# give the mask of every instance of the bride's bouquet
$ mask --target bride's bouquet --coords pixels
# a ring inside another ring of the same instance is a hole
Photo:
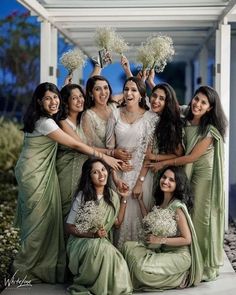
[[[140,231],[139,232],[139,240],[145,244],[146,244],[146,239],[149,234],[152,234],[159,237],[173,237],[177,235],[177,228],[176,215],[175,211],[169,208],[163,209],[157,206],[154,206],[151,212],[143,218]],[[152,244],[147,247],[150,248],[159,248],[160,244],[156,245]]]
[[[105,212],[101,207],[97,201],[87,201],[79,207],[76,218],[75,223],[75,225],[79,232],[86,232],[91,231],[95,233],[96,232],[103,227],[104,218]]]

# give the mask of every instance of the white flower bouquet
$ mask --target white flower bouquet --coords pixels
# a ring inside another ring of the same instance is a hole
[[[81,205],[78,210],[76,218],[75,225],[79,232],[86,232],[91,231],[95,233],[96,232],[103,227],[104,217],[105,214],[104,210],[100,207],[98,202],[96,201],[87,201],[87,202]]]
[[[130,48],[123,38],[116,33],[115,30],[109,27],[100,27],[96,30],[95,35],[95,42],[99,49],[99,62],[101,67],[103,67],[108,64],[112,62],[112,60],[109,51],[113,51],[121,55],[124,55],[122,54]]]
[[[168,208],[164,209],[160,208],[161,207],[154,206],[152,210],[148,215],[143,218],[142,222],[141,229],[139,232],[139,237],[140,241],[146,243],[146,239],[149,234],[152,234],[159,237],[173,237],[177,235],[177,229],[176,214],[174,210]],[[161,246],[159,245],[154,245],[150,244],[149,248],[158,248]]]
[[[85,65],[85,61],[86,57],[81,50],[77,49],[73,49],[75,50],[70,50],[66,52],[61,56],[60,61],[68,71],[69,75],[73,73],[73,71],[77,69],[78,68],[82,67]]]
[[[168,61],[170,61],[175,52],[172,38],[159,34],[160,35],[153,36],[148,38],[146,43],[141,45],[141,46],[138,50],[137,61],[141,63],[144,70],[145,69],[152,69],[154,68],[156,72],[162,72],[164,69]]]

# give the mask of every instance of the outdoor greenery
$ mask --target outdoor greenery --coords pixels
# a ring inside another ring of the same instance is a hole
[[[18,116],[17,112],[20,114],[31,97],[34,89],[39,82],[39,47],[40,49],[39,27],[38,23],[32,22],[29,13],[20,13],[15,11],[5,18],[0,20],[0,99],[0,110],[3,116],[7,117]]]
[[[4,287],[6,279],[11,277],[10,270],[12,262],[19,247],[19,235],[18,230],[13,225],[16,211],[17,195],[17,187],[13,169],[21,149],[23,138],[22,133],[20,130],[20,126],[10,121],[7,121],[0,117],[0,204],[0,274],[0,292]]]
[[[13,167],[14,167],[21,149],[23,138],[23,132],[20,131],[20,127],[19,125],[12,122],[13,121],[5,120],[2,116],[0,119],[0,171],[7,171]]]

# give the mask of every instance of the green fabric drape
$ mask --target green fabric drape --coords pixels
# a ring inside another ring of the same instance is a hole
[[[193,163],[187,164],[185,168],[187,175],[190,180],[194,195],[194,207],[192,217],[204,261],[204,271],[203,280],[211,280],[215,279],[219,272],[219,266],[223,266],[223,252],[224,230],[224,214],[225,208],[224,204],[223,163],[223,140],[216,128],[210,125],[203,136],[198,135],[198,126],[189,126],[185,127],[185,134],[184,138],[186,147],[186,155],[190,153],[197,143],[202,139],[210,134],[213,138],[213,143],[203,155],[198,160]]]
[[[203,262],[195,231],[189,214],[185,205],[176,199],[175,201],[168,206],[174,210],[181,208],[185,214],[192,236],[192,242],[190,246],[182,246],[178,247],[163,245],[157,251],[146,248],[144,244],[137,242],[126,242],[123,247],[122,252],[128,264],[133,285],[135,290],[149,291],[170,289],[180,287],[184,287],[194,285],[198,285],[201,281],[203,269]]]
[[[46,136],[40,136],[36,137],[25,137],[23,149],[15,168],[15,173],[18,184],[19,191],[17,211],[16,224],[20,227],[21,247],[14,261],[13,268],[17,273],[17,277],[23,278],[26,274],[28,280],[42,281],[52,283],[64,281],[65,259],[65,251],[63,233],[63,228],[61,204],[59,185],[55,167],[57,144]]]
[[[64,221],[69,212],[71,207],[74,194],[81,176],[82,168],[83,164],[88,158],[88,156],[77,151],[62,145],[58,145],[57,155],[56,162],[56,166],[58,177],[60,188],[63,216]],[[79,126],[76,128],[76,132],[83,141],[83,142],[87,142],[86,141],[85,137]]]
[[[111,243],[107,238],[81,238],[70,236],[67,245],[67,251],[69,259],[69,268],[74,276],[73,284],[69,288],[71,294],[88,294],[105,295],[132,294],[132,286],[127,265],[122,255]],[[104,219],[104,226],[107,231],[111,230],[119,210],[119,199],[116,193],[112,191],[112,201],[115,207],[115,210],[101,199],[99,205],[100,206],[106,209]]]

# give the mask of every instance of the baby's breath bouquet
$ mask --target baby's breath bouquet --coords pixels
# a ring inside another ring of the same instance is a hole
[[[96,232],[103,227],[103,224],[105,212],[101,207],[97,201],[87,201],[79,207],[76,218],[75,225],[79,232],[86,232],[91,231],[95,233]]]
[[[143,71],[145,69],[150,69],[152,66],[154,62],[154,60],[153,53],[149,51],[149,49],[147,45],[146,44],[142,44],[138,49],[137,54],[137,61],[142,64]]]
[[[122,56],[124,53],[125,52],[129,50],[129,46],[128,45],[122,37],[117,34],[115,34],[113,38],[112,40],[111,38],[111,50],[115,52],[116,53],[120,54]]]
[[[164,69],[168,61],[170,61],[175,52],[174,50],[172,38],[162,35],[158,35],[148,39],[147,45],[149,49],[149,50],[153,55],[154,62],[152,66],[152,68],[154,68],[156,72],[162,72]]]
[[[159,237],[172,237],[177,235],[177,230],[176,215],[175,211],[169,208],[163,209],[159,207],[155,206],[154,206],[152,210],[148,215],[143,218],[141,228],[139,232],[139,238],[142,242],[146,243],[145,241],[148,235],[152,234]],[[160,245],[150,245],[150,248],[156,248],[160,247]]]
[[[102,67],[107,64],[112,62],[110,55],[109,54],[109,59],[107,53],[111,51],[113,51],[121,55],[129,49],[128,45],[122,37],[117,34],[115,30],[109,27],[100,27],[96,30],[95,35],[95,42],[99,49],[99,55],[100,63],[101,67]]]
[[[68,71],[69,75],[73,73],[73,71],[77,69],[78,68],[83,67],[85,64],[85,58],[86,58],[82,51],[78,49],[73,49],[75,50],[70,50],[66,52],[61,56],[60,61]]]
[[[162,72],[164,69],[168,61],[170,61],[175,52],[174,50],[173,41],[170,37],[162,35],[158,34],[160,35],[153,36],[148,38],[146,43],[141,45],[138,51],[137,62],[141,62],[143,69],[152,69],[154,68],[156,72]]]
[[[115,39],[115,32],[112,28],[108,27],[99,27],[95,32],[95,42],[96,44],[99,48],[100,49],[110,50],[111,49],[111,45],[113,42],[114,37]]]

